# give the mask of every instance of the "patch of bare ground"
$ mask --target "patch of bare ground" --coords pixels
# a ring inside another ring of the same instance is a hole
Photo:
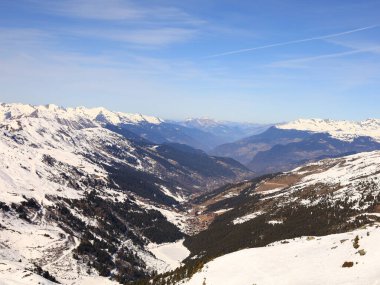
[[[374,213],[380,213],[380,204],[377,204],[374,208]]]
[[[303,175],[295,174],[286,174],[267,180],[263,182],[256,188],[255,192],[259,193],[268,191],[273,190],[277,188],[286,188],[291,186],[298,182],[303,177],[305,177]]]
[[[254,183],[250,181],[245,182],[247,183],[242,183],[228,188],[224,191],[200,204],[192,205],[192,209],[189,212],[189,216],[188,220],[190,231],[190,235],[198,233],[208,228],[208,227],[219,214],[220,216],[223,212],[218,213],[212,212],[204,212],[208,207],[220,201],[227,199],[227,198],[239,195],[243,190],[247,190],[248,188],[253,187]]]
[[[207,200],[201,204],[197,205],[196,209],[197,208],[206,208],[211,205],[215,203],[226,199],[226,196],[232,196],[239,195],[242,191],[248,189],[246,188],[252,187],[253,183],[248,181],[249,182],[243,183],[245,184],[240,184],[234,187],[229,188],[222,192],[218,194],[218,195]]]
[[[346,163],[346,161],[337,161],[339,162],[333,161],[335,162],[330,161],[326,161],[322,164],[315,164],[307,165],[298,169],[297,173],[307,173],[307,175],[309,175],[315,173],[320,173],[325,171],[338,165],[342,165]]]
[[[263,182],[256,188],[256,192],[263,192],[272,190],[278,188],[287,188],[292,186],[299,182],[303,178],[309,175],[323,172],[337,165],[339,163],[328,163],[321,165],[308,165],[297,170],[297,172],[291,173],[286,173],[267,180]]]

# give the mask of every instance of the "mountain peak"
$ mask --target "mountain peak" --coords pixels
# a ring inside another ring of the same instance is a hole
[[[361,121],[335,120],[327,119],[300,119],[286,123],[275,125],[278,129],[292,129],[304,131],[317,132],[322,132],[329,133],[333,137],[343,140],[350,141],[360,136],[368,136],[373,138],[377,141],[380,141],[380,119],[369,119]]]
[[[194,126],[205,127],[211,127],[220,125],[223,122],[207,117],[202,117],[198,118],[188,118],[185,120],[186,124]]]
[[[157,117],[143,115],[130,113],[116,112],[111,111],[103,107],[91,108],[82,107],[70,108],[66,108],[60,107],[54,104],[40,105],[34,105],[14,103],[7,104],[3,102],[0,106],[0,121],[3,121],[7,119],[12,119],[23,116],[27,117],[32,115],[42,117],[49,117],[53,118],[59,116],[60,118],[71,119],[75,118],[80,119],[85,119],[104,123],[121,124],[119,123],[130,124],[148,123],[153,124],[160,124],[164,121]]]

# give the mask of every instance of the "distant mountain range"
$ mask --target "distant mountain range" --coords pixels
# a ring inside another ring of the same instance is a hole
[[[157,118],[154,122],[142,121],[137,124],[135,124],[120,122],[112,125],[116,125],[122,130],[131,132],[132,137],[137,134],[141,138],[145,139],[154,143],[177,143],[186,144],[192,147],[208,151],[217,146],[225,143],[232,142],[245,137],[262,132],[267,129],[270,125],[266,125],[242,123],[225,122],[208,119],[189,119],[185,121],[165,121]],[[103,122],[110,123],[109,121],[105,121]]]
[[[197,129],[206,133],[210,133],[217,139],[216,142],[218,145],[222,144],[236,141],[245,137],[261,133],[273,125],[267,124],[241,123],[235,122],[223,121],[219,121],[211,119],[205,118],[192,118],[184,121],[177,121],[174,123],[193,129]],[[214,144],[209,144],[211,146]],[[212,146],[214,147],[217,145]]]
[[[262,174],[290,170],[295,167],[304,163],[328,157],[337,157],[350,154],[380,149],[380,120],[373,119],[360,122],[340,121],[313,119],[307,120],[303,119],[292,122],[274,126],[262,133],[245,138],[232,143],[221,145],[209,152],[214,155],[231,157],[241,162],[258,174]]]
[[[170,143],[174,143],[185,144],[201,150],[208,151],[221,144],[232,142],[245,137],[259,133],[267,129],[270,125],[231,122],[208,119],[188,119],[184,121],[176,121],[164,120],[160,118],[138,114],[133,114],[110,111],[104,108],[96,108],[90,109],[79,107],[77,108],[67,108],[67,112],[78,114],[98,123],[113,131],[117,131],[115,127],[117,127],[119,133],[123,134],[126,138],[131,139],[145,140],[155,144]],[[49,108],[59,108],[51,104]]]

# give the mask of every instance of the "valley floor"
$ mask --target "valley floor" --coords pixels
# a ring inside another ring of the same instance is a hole
[[[303,237],[274,243],[262,248],[246,249],[220,257],[206,264],[201,271],[197,273],[189,280],[177,284],[192,285],[220,285],[224,284],[233,285],[316,285],[323,284],[336,285],[380,285],[380,249],[379,245],[380,237],[380,224],[367,227],[351,232],[320,237]],[[355,236],[359,237],[358,248],[354,248]],[[347,266],[353,267],[343,267],[345,261]]]
[[[181,262],[190,254],[189,250],[183,245],[183,240],[178,241],[178,242],[162,244],[158,245],[153,243],[148,246],[149,251],[158,259],[164,262],[165,266],[157,269],[158,272],[161,273],[168,271],[173,270],[181,266]]]

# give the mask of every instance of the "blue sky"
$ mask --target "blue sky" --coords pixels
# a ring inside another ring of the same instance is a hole
[[[204,116],[233,121],[274,122],[311,117],[358,120],[380,116],[380,21],[378,16],[380,1],[271,0],[233,1],[215,0],[205,1],[191,0],[187,1],[71,0],[0,0],[0,101],[39,104],[53,103],[64,106],[103,106],[112,110],[141,113],[176,119]]]

